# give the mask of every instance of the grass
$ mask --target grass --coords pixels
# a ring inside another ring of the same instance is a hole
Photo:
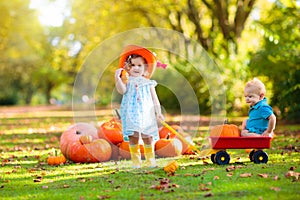
[[[231,156],[231,164],[220,166],[212,163],[209,159],[199,159],[194,155],[183,156],[176,158],[157,158],[159,167],[154,169],[144,168],[132,170],[130,161],[125,160],[96,163],[80,164],[69,162],[65,165],[55,166],[49,166],[46,162],[47,157],[52,154],[59,146],[59,138],[61,134],[73,121],[70,112],[45,111],[39,114],[30,112],[24,113],[14,113],[8,116],[0,116],[0,159],[1,163],[0,174],[0,199],[7,199],[143,199],[249,199],[300,199],[300,186],[299,181],[300,159],[299,152],[300,144],[299,139],[300,125],[278,125],[276,130],[277,136],[272,142],[272,148],[264,150],[269,154],[269,162],[265,164],[254,164],[248,160],[248,153],[240,149],[228,150]],[[180,167],[173,176],[166,175],[162,168],[165,164],[174,159],[178,162]],[[99,121],[107,119],[111,117],[103,111],[98,116]],[[290,171],[295,172],[289,178],[285,175]],[[197,141],[202,141],[202,138],[193,138]]]

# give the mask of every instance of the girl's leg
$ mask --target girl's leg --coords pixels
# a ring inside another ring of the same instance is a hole
[[[155,157],[153,141],[152,136],[150,136],[142,134],[142,138],[144,143],[144,153],[146,161],[146,166],[151,167],[157,167]]]
[[[141,166],[141,155],[139,145],[139,133],[135,132],[134,133],[132,136],[129,136],[129,146],[130,152],[133,168],[140,168]]]

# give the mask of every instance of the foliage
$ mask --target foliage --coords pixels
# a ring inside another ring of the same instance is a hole
[[[272,147],[265,150],[269,155],[269,162],[265,164],[254,164],[248,160],[248,154],[243,150],[229,150],[233,161],[228,165],[222,166],[214,164],[208,159],[198,159],[196,155],[173,158],[162,158],[156,159],[159,167],[154,169],[146,168],[132,170],[130,161],[122,160],[98,163],[78,164],[68,161],[64,164],[53,166],[47,165],[47,158],[54,155],[54,149],[59,150],[59,140],[61,133],[73,123],[73,114],[68,110],[41,110],[37,113],[32,107],[33,112],[20,112],[16,107],[11,110],[1,110],[0,124],[0,159],[1,163],[0,174],[0,183],[1,199],[65,199],[193,199],[299,199],[299,176],[300,170],[299,161],[299,125],[288,126],[284,125],[278,126],[276,138],[272,142]],[[173,160],[177,160],[178,168],[174,173],[166,174],[162,168]],[[110,111],[102,110],[97,116],[99,120],[110,119]],[[194,140],[198,147],[207,133],[199,132]],[[11,117],[4,116],[4,112]]]
[[[293,120],[298,117],[299,106],[295,99],[299,93],[298,72],[299,59],[297,41],[299,34],[297,22],[299,17],[298,4],[289,0],[274,1],[252,0],[245,1],[235,0],[227,1],[205,0],[189,0],[177,1],[171,0],[149,1],[144,2],[131,0],[123,1],[110,0],[104,1],[93,0],[88,3],[84,0],[68,1],[62,26],[54,27],[41,24],[38,20],[38,10],[29,8],[30,0],[24,1],[17,0],[10,3],[4,1],[0,3],[1,14],[0,27],[1,31],[0,60],[0,85],[3,89],[0,95],[0,104],[48,104],[52,98],[65,104],[70,104],[75,79],[90,53],[105,40],[125,31],[146,27],[158,27],[174,30],[184,35],[187,49],[193,49],[193,41],[198,41],[220,68],[221,80],[216,81],[223,81],[226,92],[226,111],[230,114],[237,112],[241,114],[246,114],[248,108],[244,102],[242,92],[244,83],[254,75],[265,75],[273,105],[278,107],[283,116]],[[165,79],[179,89],[188,82],[193,89],[197,97],[199,108],[203,114],[210,114],[213,105],[210,88],[203,75],[198,73],[196,69],[189,65],[188,61],[167,55],[158,54],[171,68],[180,73],[170,72],[170,76],[154,75],[158,80]],[[117,62],[117,58],[106,69],[102,77],[96,80],[83,80],[89,84],[100,84],[93,94],[96,105],[108,105],[112,99],[121,99],[114,92],[113,75]],[[176,99],[175,92],[159,84],[157,88],[160,100],[166,109],[173,111],[179,111],[183,102],[188,106],[187,111],[194,112],[194,107],[189,104],[191,98],[189,96],[182,102]],[[120,43],[105,47],[110,51],[119,51],[123,44]],[[186,78],[187,82],[177,81],[182,74]],[[263,48],[261,50],[261,37],[265,40]],[[43,0],[50,4],[56,2],[51,0]],[[274,66],[277,70],[270,70],[269,66]],[[283,65],[288,66],[288,70],[283,69]],[[279,83],[279,87],[273,87],[275,83]],[[186,58],[190,56],[186,49]],[[257,19],[257,23],[253,23],[253,19]]]
[[[257,52],[253,56],[251,60],[250,67],[254,75],[262,75],[267,76],[269,80],[273,85],[273,91],[272,104],[278,107],[280,111],[279,115],[284,118],[290,120],[300,120],[300,104],[297,102],[300,94],[300,47],[296,41],[300,41],[300,32],[298,28],[299,26],[300,14],[295,2],[290,2],[290,4],[285,4],[280,1],[277,1],[272,8],[272,12],[261,21],[257,22],[263,34],[264,40],[263,47]]]

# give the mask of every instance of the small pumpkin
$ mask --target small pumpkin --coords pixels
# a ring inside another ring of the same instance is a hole
[[[175,157],[181,155],[182,151],[182,145],[181,141],[175,138],[170,138],[168,134],[167,138],[163,138],[158,140],[155,144],[155,152],[158,156],[163,157]]]
[[[131,159],[129,147],[129,142],[125,141],[123,141],[123,142],[119,144],[119,154],[121,158],[126,159]],[[143,145],[139,144],[141,145],[139,145],[142,158],[144,158],[144,149]]]
[[[124,84],[127,84],[129,76],[128,72],[124,69],[124,70],[121,71],[121,79]]]
[[[166,173],[169,173],[174,174],[175,172],[178,168],[179,167],[177,161],[173,160],[175,161],[171,161],[165,166],[163,167],[165,168],[163,168]]]
[[[91,135],[83,135],[81,136],[80,136],[79,140],[81,143],[82,144],[87,144],[92,142],[93,138]]]
[[[159,131],[159,137],[161,138],[165,138],[169,135],[170,138],[172,138],[176,137],[176,135],[170,131],[167,127],[164,126],[160,128]],[[183,131],[183,129],[178,125],[174,125],[176,124],[170,126],[177,132],[180,133],[184,132]]]
[[[123,138],[121,121],[118,119],[117,119],[114,118],[109,121],[102,123],[100,127],[99,126],[98,134],[99,138],[105,139],[109,141],[114,144],[118,144],[122,142],[123,142]]]
[[[50,165],[58,165],[66,163],[66,159],[63,155],[57,156],[57,152],[55,149],[55,155],[53,156],[48,157],[47,160],[47,164]]]
[[[236,125],[232,124],[228,124],[227,120],[226,122],[225,120],[224,124],[215,126],[210,130],[210,136],[213,137],[240,137],[240,131],[238,127]]]

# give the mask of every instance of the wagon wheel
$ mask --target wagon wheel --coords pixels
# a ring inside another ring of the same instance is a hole
[[[265,151],[259,150],[255,152],[254,151],[253,158],[254,163],[258,164],[261,163],[267,163],[268,161],[268,157],[267,153],[263,152]]]
[[[229,154],[225,151],[220,151],[216,153],[215,158],[215,163],[216,163],[220,165],[224,165],[229,163],[230,159],[230,158]]]
[[[214,163],[216,163],[215,159],[215,155],[217,154],[211,154],[211,161]]]
[[[252,163],[254,161],[253,156],[253,155],[255,152],[255,150],[252,150],[249,154],[249,158]]]

